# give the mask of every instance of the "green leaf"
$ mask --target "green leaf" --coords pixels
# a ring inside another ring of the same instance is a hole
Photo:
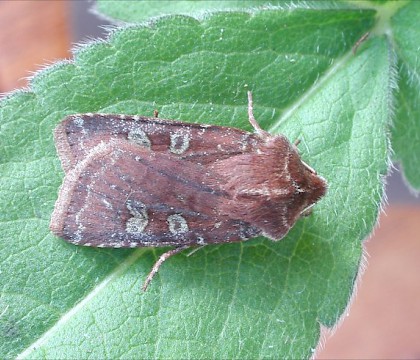
[[[279,5],[287,6],[291,4],[292,0],[276,0],[272,1],[250,0],[239,0],[205,1],[207,0],[195,1],[187,0],[181,1],[163,0],[155,1],[139,0],[141,1],[111,0],[98,0],[96,3],[96,10],[100,13],[105,15],[115,21],[131,22],[134,23],[143,21],[151,17],[156,17],[164,15],[187,15],[204,16],[212,11],[223,10],[238,10],[253,7],[263,7]]]
[[[182,16],[171,16],[146,25],[123,28],[113,32],[108,41],[89,44],[78,51],[73,63],[63,62],[46,69],[34,78],[29,90],[11,94],[0,102],[0,207],[0,289],[0,357],[30,358],[301,358],[310,357],[319,340],[320,325],[333,326],[346,308],[361,261],[363,239],[370,233],[375,223],[383,192],[382,178],[388,167],[387,129],[389,125],[392,69],[389,44],[383,36],[373,37],[361,45],[355,56],[351,50],[356,41],[374,25],[375,12],[370,10],[314,10],[297,8],[289,11],[275,9],[210,14],[203,20]],[[53,143],[52,130],[66,114],[89,112],[115,112],[149,115],[159,108],[160,117],[248,128],[246,92],[249,88],[253,91],[256,117],[263,128],[286,134],[292,142],[298,138],[303,159],[328,180],[329,191],[310,217],[300,220],[285,239],[277,243],[262,238],[242,243],[207,247],[189,256],[181,254],[166,262],[146,293],[140,293],[140,286],[162,249],[110,250],[83,248],[71,245],[51,235],[48,228],[49,220],[63,176]]]
[[[420,62],[419,58],[420,40],[420,28],[418,25],[420,21],[420,2],[412,2],[398,11],[393,17],[391,23],[394,36],[395,46],[399,61],[399,75],[401,80],[399,83],[399,91],[397,101],[398,105],[394,125],[392,129],[392,136],[395,159],[400,162],[407,182],[413,187],[416,192],[420,191],[420,100],[419,96],[420,92]]]
[[[300,8],[325,10],[343,8],[347,9],[354,4],[356,6],[361,4],[361,0],[349,0],[347,2],[338,2],[331,0],[318,0],[314,1],[298,0],[273,0],[269,1],[263,0],[182,0],[175,1],[171,0],[139,0],[135,1],[129,0],[96,0],[94,9],[102,16],[107,17],[111,22],[139,23],[151,18],[169,15],[184,15],[193,16],[197,18],[202,18],[213,12],[220,11],[236,11],[241,10],[254,11],[257,9],[276,9],[291,10]],[[367,7],[372,7],[378,4],[384,3],[388,0],[374,0],[362,2]]]
[[[215,10],[232,9],[245,8],[251,5],[257,6],[261,1],[188,1],[167,1],[163,0],[159,1],[140,1],[135,2],[122,0],[124,1],[96,1],[96,8],[100,13],[105,14],[111,18],[127,22],[138,22],[143,21],[151,17],[164,15],[179,14],[188,15],[192,13],[204,13],[210,10]]]

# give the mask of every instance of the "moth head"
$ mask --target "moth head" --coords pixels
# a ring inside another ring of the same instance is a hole
[[[258,222],[254,224],[261,228],[265,236],[275,241],[283,238],[301,216],[310,215],[310,210],[314,204],[324,196],[327,190],[327,183],[316,171],[302,160],[295,145],[291,144],[284,136],[280,135],[271,138],[266,142],[261,158],[254,162],[258,165],[258,173],[264,174],[268,187],[270,191],[268,195],[259,199],[258,211],[259,217]]]
[[[327,188],[327,184],[324,178],[318,175],[314,169],[301,159],[295,146],[291,145],[289,156],[288,166],[291,182],[295,188],[295,192],[299,200],[296,201],[297,206],[299,204],[298,208],[299,215],[308,215],[307,211],[312,208],[312,206],[326,194]]]

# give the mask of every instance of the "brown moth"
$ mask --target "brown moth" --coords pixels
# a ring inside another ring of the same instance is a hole
[[[138,116],[103,114],[80,114],[67,116],[54,131],[55,143],[65,175],[51,220],[50,228],[53,233],[76,245],[121,248],[175,246],[156,261],[143,286],[145,290],[162,263],[171,256],[192,246],[242,241],[261,235],[275,241],[282,239],[298,219],[307,212],[326,192],[326,181],[301,159],[296,147],[282,135],[271,135],[260,128],[253,115],[252,95],[248,92],[248,114],[255,133],[227,127],[191,123]]]

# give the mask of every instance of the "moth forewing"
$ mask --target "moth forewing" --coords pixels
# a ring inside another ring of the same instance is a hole
[[[249,92],[249,119],[255,130],[253,134],[239,129],[128,115],[82,114],[68,116],[55,130],[56,145],[65,174],[52,217],[50,227],[53,233],[76,245],[103,247],[145,247],[176,246],[159,258],[146,280],[144,290],[167,258],[184,249],[193,246],[246,240],[263,234],[274,241],[284,237],[300,216],[326,193],[326,182],[301,160],[296,148],[282,135],[273,136],[261,129],[252,115],[252,96]]]
[[[56,234],[71,242],[79,245],[103,247],[127,247],[185,245],[191,245],[237,241],[257,235],[261,232],[240,219],[234,219],[217,211],[227,195],[216,186],[221,182],[202,165],[173,158],[167,154],[155,153],[124,140],[114,140],[98,145],[66,175],[57,203],[66,205],[56,206],[52,219],[51,228]]]
[[[55,128],[54,135],[56,146],[65,173],[76,165],[78,161],[83,160],[96,145],[118,139],[127,141],[154,152],[169,154],[177,158],[199,163],[206,164],[244,152],[253,152],[254,148],[261,140],[258,135],[238,129],[212,125],[190,123],[133,115],[107,114],[77,114],[68,116]]]

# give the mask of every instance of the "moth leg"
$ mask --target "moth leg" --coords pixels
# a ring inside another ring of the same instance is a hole
[[[142,287],[142,291],[146,291],[148,286],[152,280],[153,278],[159,270],[160,266],[170,257],[190,247],[189,245],[185,245],[183,246],[177,247],[166,252],[161,255],[157,261],[156,261],[147,277]]]
[[[199,250],[200,250],[206,246],[207,245],[202,245],[198,247],[197,247],[192,250],[187,255],[188,257],[192,255]]]
[[[263,137],[267,137],[271,136],[268,132],[262,129],[256,120],[253,114],[253,105],[252,92],[250,91],[248,91],[248,115],[250,124],[251,124],[256,132]]]
[[[304,217],[310,216],[312,214],[313,210],[313,204],[311,205],[302,211],[300,215]]]

